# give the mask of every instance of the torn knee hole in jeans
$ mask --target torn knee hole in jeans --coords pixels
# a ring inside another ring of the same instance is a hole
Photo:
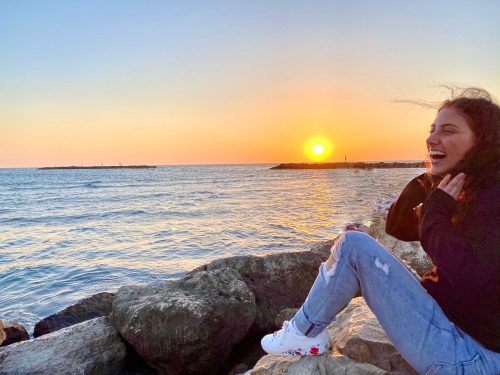
[[[378,257],[376,258],[375,259],[375,266],[380,269],[387,275],[389,275],[389,264],[385,263],[382,263]]]
[[[323,262],[320,269],[321,275],[322,273],[323,279],[326,281],[327,285],[330,279],[330,278],[334,276],[337,266],[337,264],[339,260],[341,255],[342,245],[344,241],[345,237],[346,236],[342,236],[338,238],[337,238],[334,243],[331,249],[331,255],[335,260],[335,262],[329,270],[327,270],[325,262],[324,264]]]

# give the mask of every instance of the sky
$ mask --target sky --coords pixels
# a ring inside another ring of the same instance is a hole
[[[395,160],[421,160],[425,158],[425,139],[436,112],[413,104],[394,103],[398,100],[440,101],[447,98],[447,91],[437,86],[444,84],[484,87],[496,98],[500,98],[500,3],[496,1],[434,0],[411,1],[379,0],[297,1],[227,1],[33,0],[0,2],[0,168],[78,165],[152,164],[157,165],[306,162],[312,159],[303,150],[314,139],[324,139],[331,147],[326,161]]]

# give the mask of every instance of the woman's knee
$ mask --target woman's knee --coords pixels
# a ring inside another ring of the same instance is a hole
[[[347,231],[341,236],[345,237],[345,241],[355,242],[364,241],[374,240],[371,236],[363,232],[352,230],[348,231]]]
[[[380,246],[374,238],[364,232],[354,231],[348,231],[343,234],[332,248],[331,252],[337,261],[346,253],[350,256],[357,258],[360,256],[372,255],[379,250]]]

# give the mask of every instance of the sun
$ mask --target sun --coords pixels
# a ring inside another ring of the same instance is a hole
[[[306,156],[310,159],[314,161],[322,161],[328,158],[331,154],[333,150],[332,144],[329,140],[324,137],[318,136],[310,138],[305,144],[304,147],[304,152]]]
[[[325,151],[325,147],[321,144],[317,144],[312,147],[312,153],[317,156],[320,157]]]

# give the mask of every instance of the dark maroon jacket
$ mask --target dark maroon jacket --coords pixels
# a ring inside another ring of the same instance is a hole
[[[450,320],[490,350],[500,352],[500,187],[497,183],[484,188],[478,192],[464,219],[458,224],[452,224],[451,218],[455,212],[456,202],[451,196],[439,189],[429,192],[426,174],[417,177],[410,182],[390,208],[386,224],[386,233],[405,241],[420,240],[423,248],[433,261],[434,267],[422,277],[421,284],[438,303]],[[424,203],[420,220],[412,209],[420,203]]]

